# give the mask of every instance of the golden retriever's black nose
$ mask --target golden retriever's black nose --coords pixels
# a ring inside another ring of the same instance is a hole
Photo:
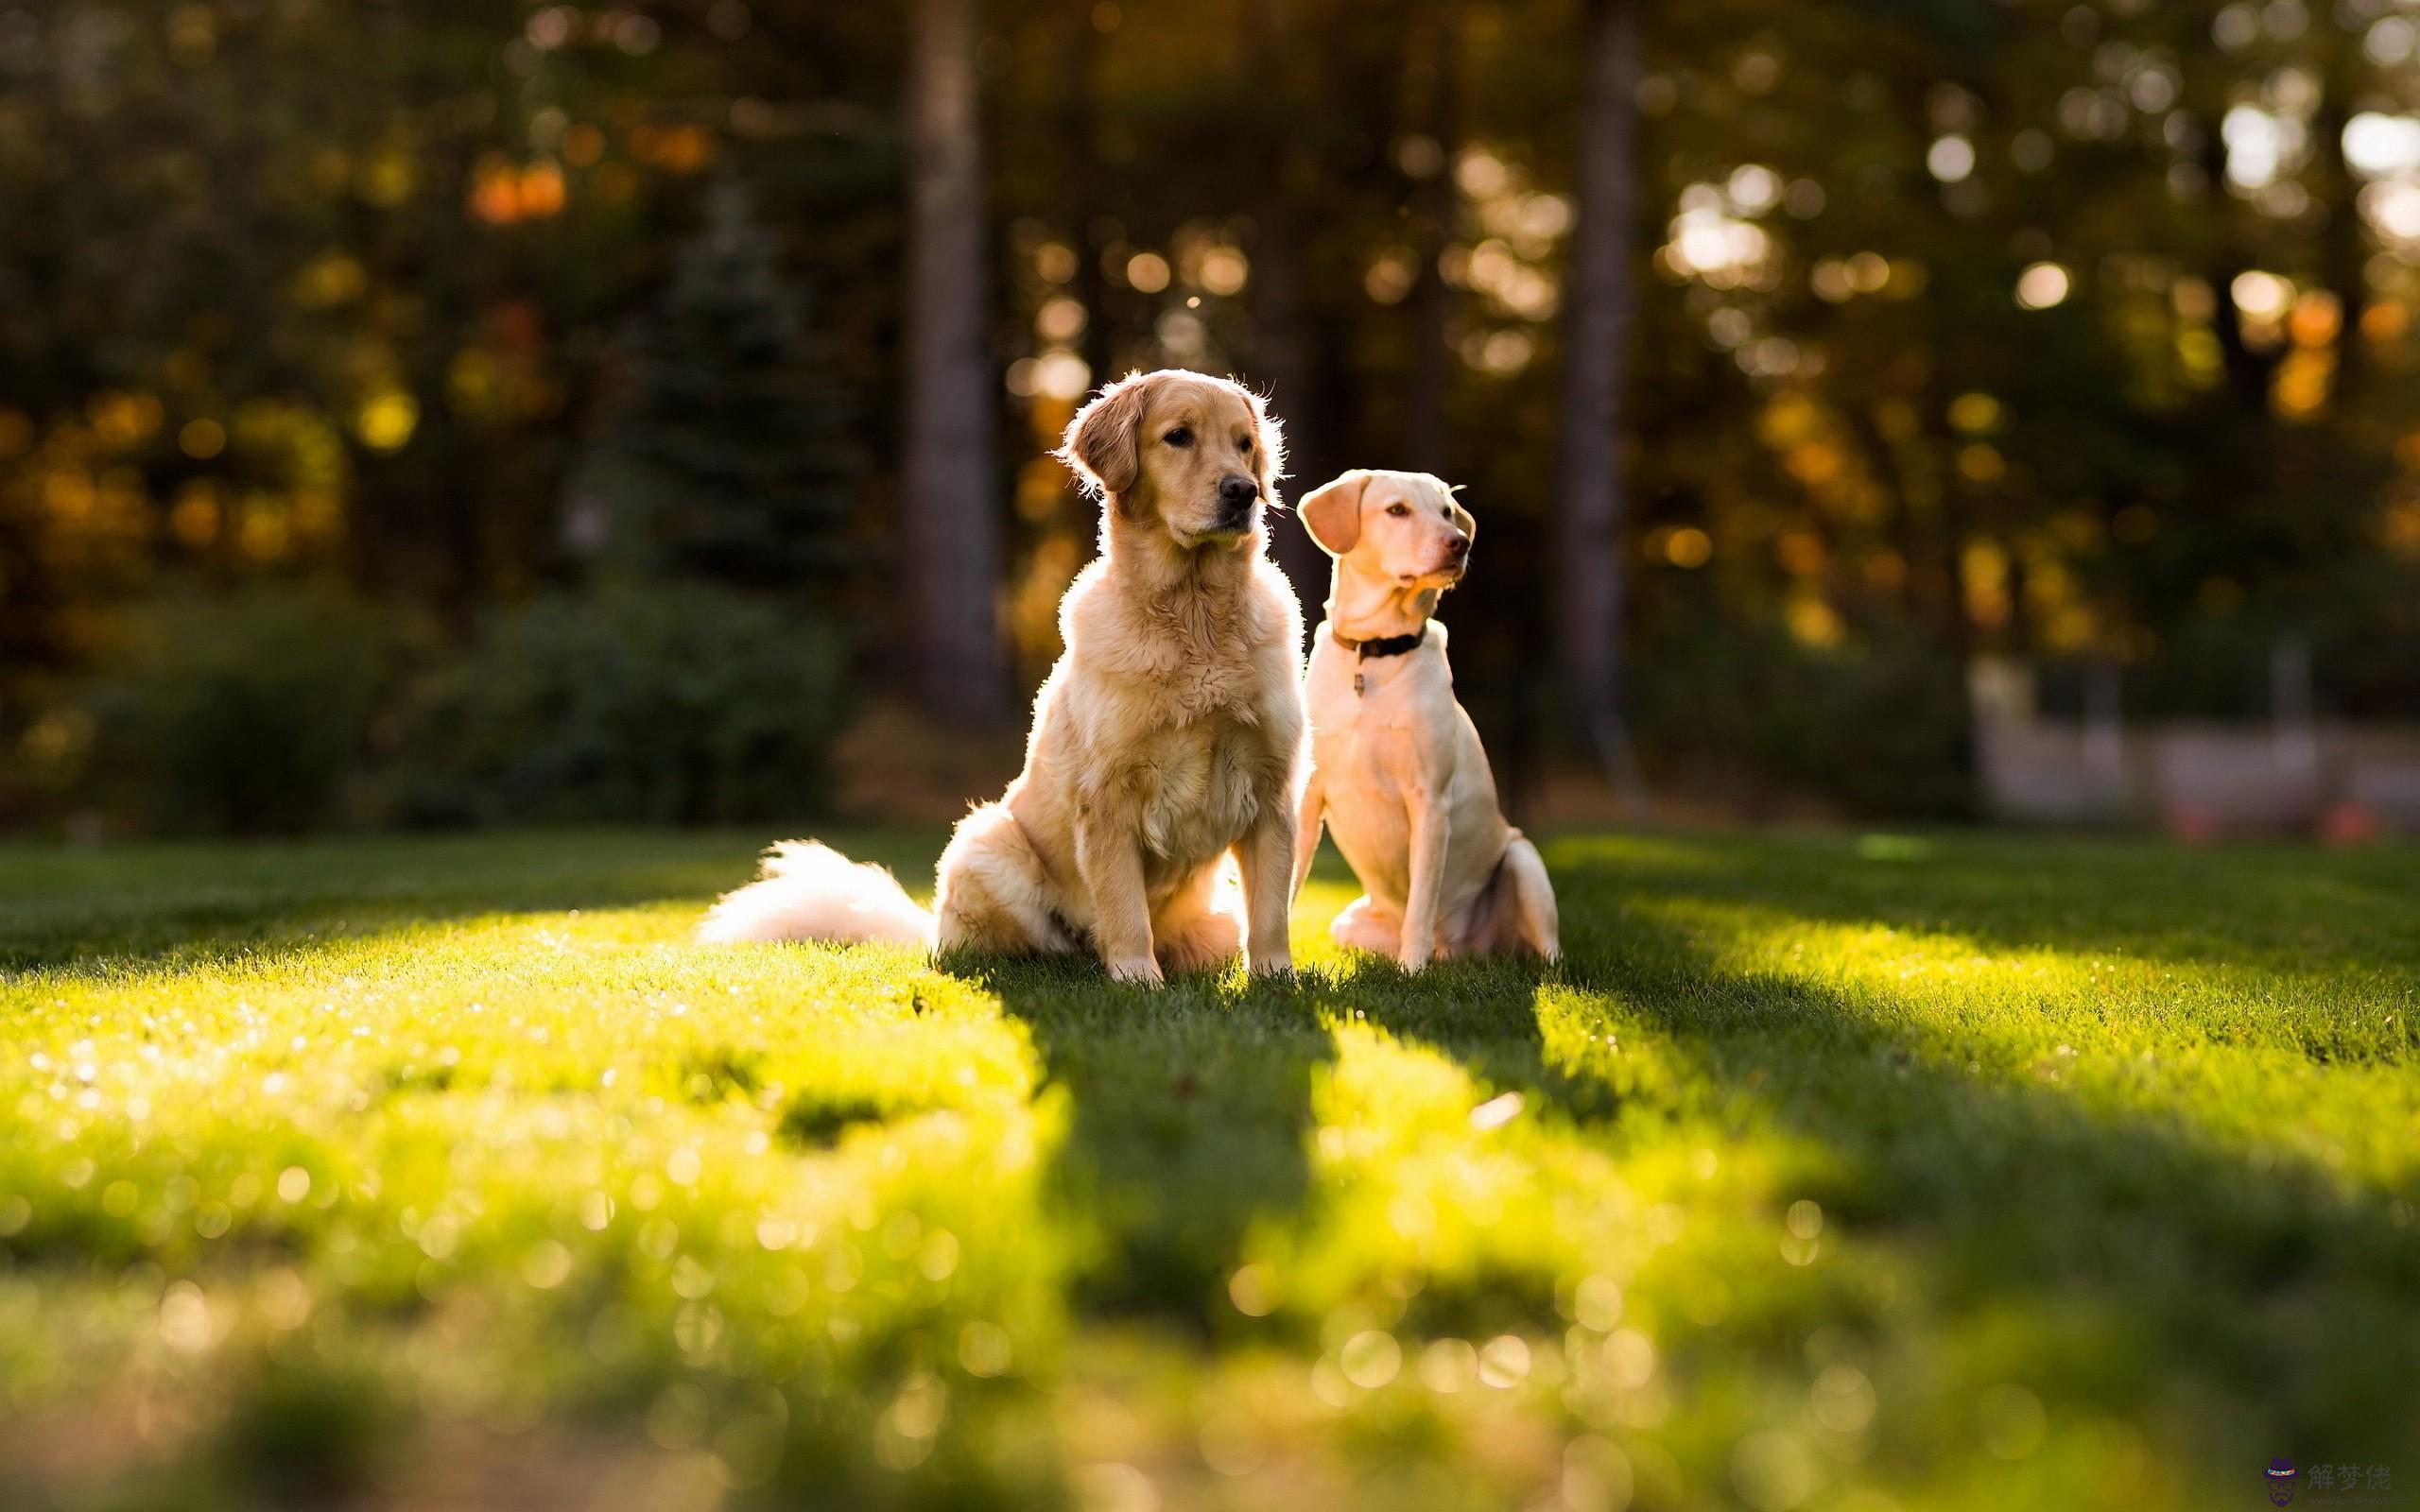
[[[1222,477],[1219,486],[1219,496],[1223,514],[1231,521],[1236,521],[1246,514],[1259,493],[1258,484],[1248,475],[1229,474]]]
[[[1458,533],[1448,539],[1445,548],[1448,556],[1457,559],[1464,558],[1470,550],[1471,541],[1468,535]]]

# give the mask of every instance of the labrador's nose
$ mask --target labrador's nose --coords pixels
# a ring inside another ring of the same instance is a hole
[[[1445,548],[1448,556],[1457,559],[1464,558],[1470,550],[1471,537],[1457,530],[1448,540]]]
[[[1223,507],[1230,515],[1240,514],[1257,498],[1259,491],[1258,484],[1249,476],[1230,473],[1222,477],[1219,486],[1219,497]]]

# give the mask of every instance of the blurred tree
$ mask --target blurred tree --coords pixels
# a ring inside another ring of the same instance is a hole
[[[1063,163],[1067,174],[1066,227],[1073,259],[1068,277],[1070,291],[1085,314],[1080,351],[1088,376],[1097,384],[1114,378],[1111,344],[1115,323],[1105,315],[1107,279],[1103,267],[1101,176],[1098,170],[1097,146],[1100,132],[1098,65],[1103,35],[1091,8],[1070,4],[1058,18],[1061,32],[1057,63],[1064,82],[1061,121]]]
[[[1465,19],[1461,0],[1438,0],[1407,33],[1413,39],[1409,72],[1419,82],[1423,95],[1416,124],[1402,137],[1397,163],[1417,183],[1409,209],[1418,271],[1407,301],[1412,317],[1412,352],[1404,427],[1405,466],[1443,475],[1450,466],[1448,408],[1454,358],[1449,334],[1456,294],[1443,264],[1459,229],[1459,196],[1450,169],[1461,148],[1461,68]]]
[[[2316,705],[2384,717],[2420,706],[2420,50],[2407,7],[2114,0],[1718,0],[1652,9],[1631,83],[1602,88],[1615,0],[1196,0],[1194,4],[495,7],[457,0],[363,8],[56,0],[0,17],[0,737],[20,757],[75,746],[73,681],[107,656],[116,610],[186,576],[228,584],[339,573],[458,631],[561,575],[565,478],[590,489],[634,398],[616,343],[669,286],[709,172],[734,172],[816,302],[832,387],[862,416],[879,394],[922,396],[848,498],[846,601],[917,647],[918,693],[955,710],[1008,699],[995,643],[1003,586],[1028,659],[1049,653],[1050,606],[1089,548],[1091,516],[1043,453],[1088,386],[1132,366],[1194,365],[1273,389],[1302,489],[1351,465],[1432,463],[1471,488],[1485,559],[1452,603],[1458,667],[1510,787],[1551,723],[1593,746],[1586,711],[1608,686],[1652,774],[1690,782],[1713,730],[1758,774],[1864,801],[1939,788],[1871,776],[1957,747],[1967,662],[1986,655],[2095,667],[2048,689],[2123,679],[2129,708],[2259,717],[2277,644],[2308,644]],[[838,507],[791,426],[727,426],[726,475]],[[1326,567],[1295,524],[1278,522],[1278,551],[1314,602]],[[1627,246],[1629,338],[1608,331],[1605,234]],[[1631,129],[1627,214],[1599,193],[1607,128]],[[1806,703],[1722,722],[1673,677],[1731,696]],[[1793,755],[1817,728],[1876,757],[1856,783],[1857,751]],[[1851,710],[1913,711],[1895,745]],[[1559,655],[1589,661],[1570,689],[1545,675]]]
[[[758,224],[750,194],[735,179],[725,177],[705,195],[705,225],[675,254],[670,286],[626,337],[624,387],[605,401],[565,524],[574,546],[627,575],[697,577],[741,587],[828,594],[851,563],[847,529],[860,471],[839,395],[805,337],[800,295],[779,266],[772,239]]]
[[[909,148],[910,252],[907,290],[908,358],[903,476],[903,533],[913,688],[928,713],[976,726],[1001,724],[1012,711],[997,614],[1003,554],[993,463],[994,386],[986,351],[985,199],[981,176],[974,22],[970,0],[916,0],[909,14],[909,60],[905,104]]]
[[[1335,421],[1319,372],[1321,318],[1308,297],[1310,241],[1322,174],[1318,143],[1300,125],[1321,112],[1322,56],[1317,35],[1306,33],[1297,0],[1251,0],[1244,17],[1246,66],[1282,104],[1256,122],[1256,155],[1271,168],[1252,207],[1256,217],[1255,269],[1250,304],[1252,330],[1244,353],[1287,426],[1290,495],[1296,499],[1341,471],[1328,429]],[[1315,629],[1328,587],[1330,563],[1306,532],[1282,519],[1271,518],[1271,553],[1304,602],[1305,635]]]
[[[1638,205],[1636,99],[1640,72],[1640,9],[1645,0],[1588,0],[1581,54],[1586,80],[1581,106],[1576,212],[1562,400],[1557,569],[1557,654],[1573,727],[1617,785],[1633,795],[1640,784],[1624,716],[1623,661],[1625,580],[1623,459],[1618,443],[1633,335],[1634,232]]]

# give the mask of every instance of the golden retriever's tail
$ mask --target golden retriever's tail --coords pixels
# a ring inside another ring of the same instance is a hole
[[[878,941],[935,947],[935,915],[915,903],[889,870],[873,865],[855,863],[818,841],[787,841],[775,845],[765,854],[760,879],[723,897],[700,922],[696,936],[703,943],[814,940],[846,943]]]

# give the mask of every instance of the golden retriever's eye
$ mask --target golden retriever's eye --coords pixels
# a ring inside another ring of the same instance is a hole
[[[1248,457],[1253,454],[1253,448],[1252,438],[1246,433],[1236,436],[1236,444],[1238,452]]]
[[[1189,427],[1179,426],[1166,433],[1163,438],[1165,443],[1170,447],[1181,448],[1189,447],[1194,439],[1193,433]]]
[[[1407,517],[1410,512],[1409,507],[1404,503],[1399,501],[1389,506],[1385,512],[1390,516],[1398,517]]]

